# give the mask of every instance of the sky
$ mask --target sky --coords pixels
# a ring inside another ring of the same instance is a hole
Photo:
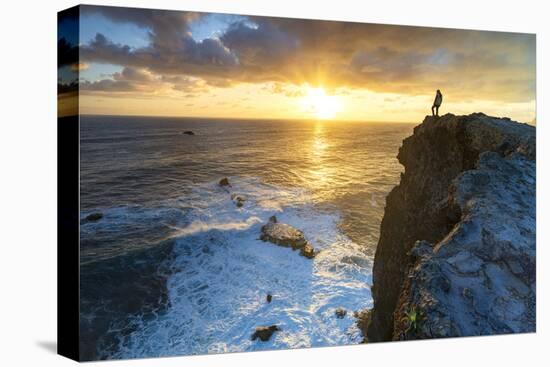
[[[530,123],[535,122],[535,35],[529,34],[383,25],[360,23],[110,7],[81,6],[78,41],[67,35],[64,40],[72,45],[78,43],[79,61],[59,64],[59,84],[68,84],[77,79],[80,91],[80,112],[86,114],[147,115],[287,119],[322,119],[403,122],[419,122],[430,110],[437,88],[443,93],[442,113],[466,114],[480,112]],[[60,22],[59,38],[64,37],[63,27],[71,28],[71,21]]]

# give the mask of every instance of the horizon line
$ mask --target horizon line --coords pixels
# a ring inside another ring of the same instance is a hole
[[[119,117],[140,117],[163,118],[173,118],[192,119],[192,118],[208,120],[220,119],[237,120],[249,120],[272,121],[299,121],[301,122],[306,121],[329,122],[342,122],[365,123],[384,123],[407,124],[417,124],[422,123],[423,119],[419,122],[401,121],[366,120],[350,119],[327,119],[305,118],[276,118],[254,117],[235,117],[213,116],[196,116],[174,115],[150,115],[128,114],[112,114],[90,113],[83,113],[76,116],[86,116]]]

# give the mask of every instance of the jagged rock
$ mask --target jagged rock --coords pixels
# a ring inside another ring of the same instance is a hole
[[[85,217],[81,222],[81,223],[94,222],[101,220],[103,218],[103,214],[99,212],[94,212],[96,213],[92,213]]]
[[[254,341],[258,338],[262,341],[264,342],[269,340],[274,332],[276,331],[280,331],[280,328],[276,325],[272,325],[270,326],[265,326],[257,327],[251,338],[253,342]]]
[[[192,131],[188,130],[189,131],[184,131],[183,134],[186,135],[194,135],[196,134]]]
[[[316,253],[315,252],[314,248],[308,243],[306,243],[302,249],[300,251],[300,255],[310,259],[314,258]]]
[[[404,140],[397,159],[406,167],[400,182],[388,196],[374,263],[372,292],[375,305],[369,316],[367,335],[369,342],[386,340],[496,334],[535,331],[535,140],[535,127],[477,113],[467,116],[445,115],[439,118],[428,117],[414,129],[414,134]]]
[[[335,314],[337,318],[342,319],[346,316],[347,312],[346,310],[340,307],[335,310]]]
[[[300,250],[300,255],[309,258],[313,258],[315,254],[313,247],[308,243],[301,231],[287,224],[277,222],[276,216],[272,216],[268,222],[268,223],[261,227],[261,231],[260,240],[270,242],[285,247],[289,247],[295,250]]]
[[[235,196],[235,198],[233,199],[237,207],[241,208],[246,200],[244,197],[240,196]]]
[[[367,332],[368,326],[370,322],[371,310],[369,309],[366,309],[358,311],[354,311],[353,315],[356,319],[356,324],[358,328],[362,331],[364,337],[363,342],[368,342],[367,336]]]
[[[223,187],[231,186],[227,177],[225,177],[221,179],[218,184]]]

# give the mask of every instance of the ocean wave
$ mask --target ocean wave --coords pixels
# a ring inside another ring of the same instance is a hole
[[[303,189],[279,187],[262,183],[259,179],[247,177],[228,177],[232,185],[227,191],[213,182],[197,186],[186,196],[167,201],[162,204],[174,208],[186,208],[186,225],[172,226],[173,254],[169,265],[170,271],[166,281],[168,307],[150,319],[132,315],[129,322],[133,327],[119,334],[116,351],[108,351],[110,358],[122,358],[211,353],[351,344],[359,342],[361,337],[351,313],[371,305],[370,291],[372,259],[361,246],[353,242],[339,230],[340,214],[332,207],[322,207],[312,204],[310,193]],[[261,227],[271,215],[303,231],[307,239],[319,252],[314,260],[306,259],[290,249],[263,242],[258,239]],[[250,336],[256,326],[276,324],[282,329],[267,342],[251,341]],[[347,316],[340,320],[333,313],[339,306],[348,310]],[[238,208],[230,194],[240,195],[245,198],[244,205]],[[264,301],[268,293],[274,295],[271,304]]]
[[[188,226],[184,228],[173,228],[177,231],[171,236],[175,238],[180,238],[185,236],[197,234],[202,232],[215,231],[223,231],[240,230],[244,230],[249,228],[253,225],[261,222],[261,219],[257,217],[249,217],[246,221],[242,222],[216,223],[207,223],[200,221],[194,221]]]

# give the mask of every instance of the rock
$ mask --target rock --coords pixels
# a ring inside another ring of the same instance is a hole
[[[308,243],[306,243],[302,249],[300,251],[300,255],[305,257],[311,259],[315,257],[315,251],[313,247]]]
[[[369,309],[359,311],[355,311],[353,315],[356,319],[356,323],[358,328],[362,331],[364,337],[363,342],[367,342],[368,340],[366,337],[367,333],[367,329],[370,322],[371,310]]]
[[[338,308],[335,310],[335,314],[337,318],[342,319],[346,316],[347,312],[345,309],[342,308]]]
[[[400,182],[388,195],[374,262],[372,292],[374,303],[367,329],[368,342],[456,336],[485,335],[535,331],[535,162],[536,146],[535,127],[477,113],[466,116],[445,115],[439,118],[426,117],[423,123],[415,127],[413,135],[404,140],[397,157],[406,169]]]
[[[223,187],[231,186],[227,177],[225,177],[221,179],[218,184]]]
[[[300,250],[300,255],[309,258],[314,257],[314,249],[307,241],[301,231],[287,224],[277,222],[274,216],[261,228],[260,240],[273,243],[283,247],[289,247],[295,250]]]
[[[100,220],[103,218],[103,214],[99,212],[94,212],[96,213],[92,213],[85,217],[81,222],[84,223],[91,222],[95,222]]]
[[[258,338],[262,341],[264,342],[269,340],[274,332],[276,331],[280,331],[280,328],[276,325],[272,325],[270,326],[265,326],[257,327],[251,338],[252,341],[254,341]]]
[[[266,299],[267,302],[270,303],[271,303],[272,299],[272,295],[271,294],[267,294]]]
[[[269,221],[268,223],[262,226],[260,240],[267,241],[285,247],[290,247],[295,250],[303,248],[307,242],[303,233],[299,230],[287,224]]]
[[[243,197],[241,196],[236,195],[238,196],[234,196],[232,199],[235,203],[238,208],[242,207],[245,204],[243,203],[247,200]]]
[[[184,131],[183,134],[186,135],[194,135],[196,134],[192,131],[188,130],[189,131]]]

